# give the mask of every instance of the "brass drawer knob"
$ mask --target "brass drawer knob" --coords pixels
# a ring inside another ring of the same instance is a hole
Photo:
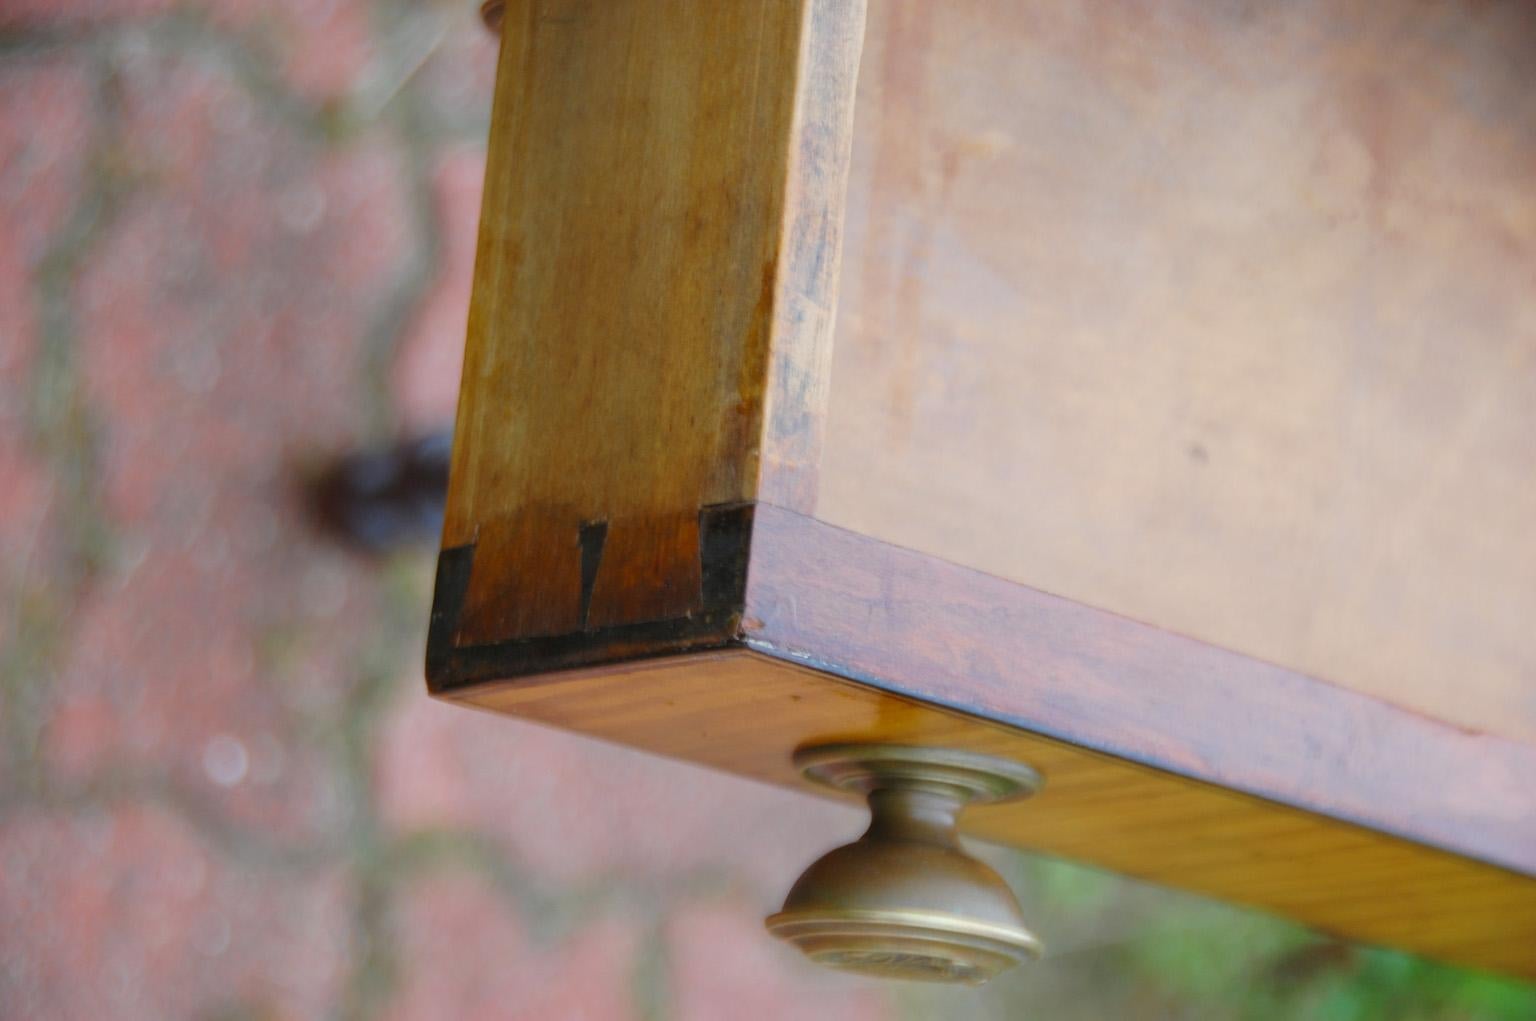
[[[958,839],[957,818],[963,806],[1027,797],[1041,786],[1039,774],[1020,763],[953,749],[875,744],[838,744],[803,748],[795,754],[795,764],[810,781],[865,796],[871,811],[871,825],[859,840],[828,852],[809,867],[791,889],[780,912],[766,919],[766,928],[824,966],[881,977],[980,984],[1022,960],[1039,957],[1042,944],[1024,925],[1018,902],[1004,880],[990,867],[965,853]]]

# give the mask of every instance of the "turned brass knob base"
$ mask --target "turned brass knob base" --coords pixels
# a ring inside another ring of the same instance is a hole
[[[828,967],[881,977],[979,984],[1020,961],[1040,956],[1041,944],[1024,925],[1017,902],[1004,880],[991,868],[966,854],[959,844],[956,821],[963,806],[1027,797],[1040,787],[1039,774],[1024,764],[952,749],[872,744],[840,744],[805,748],[796,753],[795,763],[809,780],[867,797],[872,816],[870,827],[858,841],[833,850],[812,864],[790,890],[782,910],[765,921],[770,933],[793,944],[813,960]]]

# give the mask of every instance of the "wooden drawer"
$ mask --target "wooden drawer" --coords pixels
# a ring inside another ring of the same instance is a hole
[[[1536,13],[1469,3],[1087,4],[824,0],[525,0],[508,3],[428,671],[434,694],[791,786],[795,748],[824,740],[899,741],[969,748],[1029,761],[1046,776],[1039,797],[968,813],[967,832],[1276,911],[1345,936],[1536,977],[1536,141]]]

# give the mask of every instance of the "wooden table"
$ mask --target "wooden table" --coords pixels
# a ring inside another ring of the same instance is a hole
[[[1285,914],[1326,930],[1485,968],[1536,977],[1536,7],[1463,2],[1097,3],[863,0],[521,0],[507,5],[448,509],[427,658],[434,694],[791,786],[793,749],[823,739],[954,745],[1023,759],[1046,774],[1037,799],[970,812],[966,831]]]

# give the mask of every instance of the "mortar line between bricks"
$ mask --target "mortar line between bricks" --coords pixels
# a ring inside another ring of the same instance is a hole
[[[111,224],[123,198],[123,183],[113,172],[111,159],[118,100],[103,53],[94,48],[85,55],[92,95],[91,137],[83,159],[85,171],[81,191],[31,277],[38,308],[38,348],[28,389],[27,420],[29,443],[49,470],[54,491],[52,512],[63,519],[61,547],[54,563],[43,565],[30,557],[24,576],[10,581],[16,586],[0,672],[7,707],[5,752],[9,775],[21,781],[7,801],[43,793],[47,784],[38,753],[48,687],[67,643],[69,614],[60,604],[77,605],[91,586],[104,558],[109,529],[99,510],[100,486],[95,424],[82,396],[77,357],[78,328],[71,304],[79,268]],[[50,601],[40,596],[45,588],[56,594]]]
[[[339,768],[344,788],[354,802],[346,817],[352,852],[351,972],[346,978],[335,1013],[341,1021],[360,1021],[377,1015],[400,985],[403,975],[393,924],[402,876],[393,853],[396,838],[383,827],[372,772],[377,759],[379,723],[396,693],[397,663],[385,662],[361,666],[359,681],[340,706],[343,718],[337,721]],[[361,347],[361,377],[368,432],[377,436],[395,418],[390,383],[394,362],[409,328],[440,267],[440,229],[428,154],[407,125],[415,112],[413,91],[403,77],[401,89],[377,109],[404,155],[410,216],[406,257],[372,316]],[[381,38],[375,21],[373,31],[382,51],[394,57],[389,38]],[[399,600],[386,591],[386,609],[391,617],[400,611]],[[396,637],[410,625],[398,620],[383,632]],[[388,643],[391,659],[399,659],[404,651],[397,640]]]

